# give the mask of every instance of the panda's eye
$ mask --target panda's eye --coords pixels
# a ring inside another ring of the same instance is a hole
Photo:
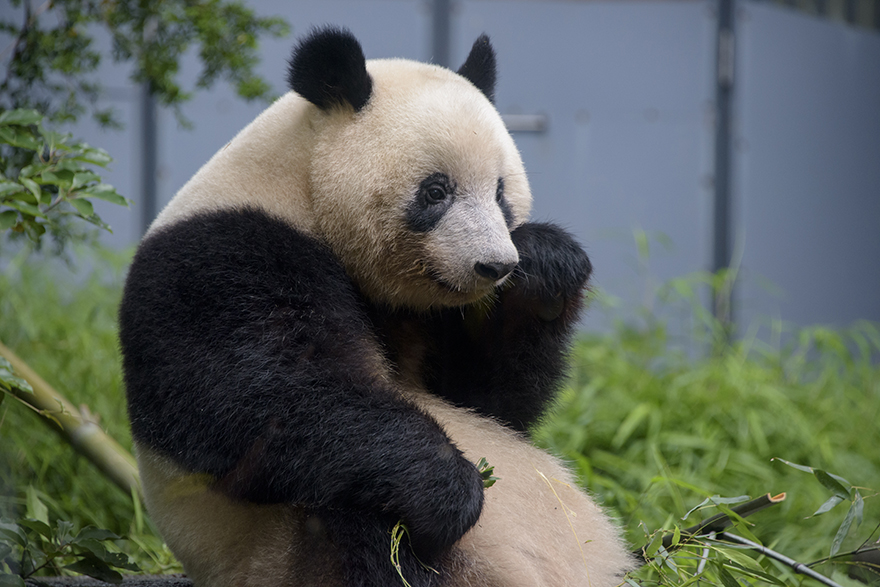
[[[496,193],[496,202],[500,203],[502,201],[504,194],[504,179],[499,177],[497,182]]]
[[[437,204],[443,202],[447,197],[447,193],[443,186],[435,184],[428,187],[425,192],[425,199],[428,204]]]

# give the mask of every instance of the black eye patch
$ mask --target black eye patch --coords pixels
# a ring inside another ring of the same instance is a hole
[[[420,183],[415,196],[410,202],[406,209],[406,219],[408,227],[415,232],[427,232],[433,229],[451,206],[455,198],[456,185],[446,174],[437,172],[427,177]]]
[[[509,229],[513,226],[514,216],[510,205],[504,196],[504,179],[499,176],[496,189],[496,200],[503,214],[506,223]]]

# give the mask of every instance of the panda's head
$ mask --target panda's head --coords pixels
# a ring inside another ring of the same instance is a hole
[[[326,28],[313,33],[295,48],[289,70],[290,87],[314,106],[309,119],[315,138],[310,159],[309,187],[315,229],[339,257],[359,287],[373,302],[416,309],[469,304],[485,297],[508,278],[519,259],[509,233],[528,218],[531,197],[521,158],[492,102],[495,79],[495,55],[487,37],[479,37],[458,73],[436,66],[404,60],[365,60],[359,42],[347,31]]]

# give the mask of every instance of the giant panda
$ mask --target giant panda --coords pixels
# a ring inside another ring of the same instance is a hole
[[[530,445],[524,433],[548,407],[564,373],[565,357],[591,269],[589,258],[567,232],[554,225],[527,222],[532,199],[521,158],[494,105],[495,55],[487,36],[479,37],[459,72],[405,60],[365,60],[360,44],[346,29],[324,28],[313,31],[295,47],[288,72],[290,89],[203,166],[158,216],[140,245],[129,271],[120,310],[120,335],[131,425],[148,512],[196,587],[296,586],[609,586],[618,584],[632,563],[615,526],[556,459]],[[487,488],[476,463],[485,458],[498,482]]]

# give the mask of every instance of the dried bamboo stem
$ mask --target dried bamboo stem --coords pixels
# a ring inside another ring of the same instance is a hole
[[[59,434],[81,454],[88,459],[112,481],[129,495],[134,491],[140,494],[140,482],[136,462],[132,455],[107,434],[95,423],[84,418],[78,409],[53,388],[7,347],[0,342],[0,354],[9,361],[17,375],[26,380],[33,388],[34,394],[14,389],[13,392],[16,397],[45,416],[41,420]]]

